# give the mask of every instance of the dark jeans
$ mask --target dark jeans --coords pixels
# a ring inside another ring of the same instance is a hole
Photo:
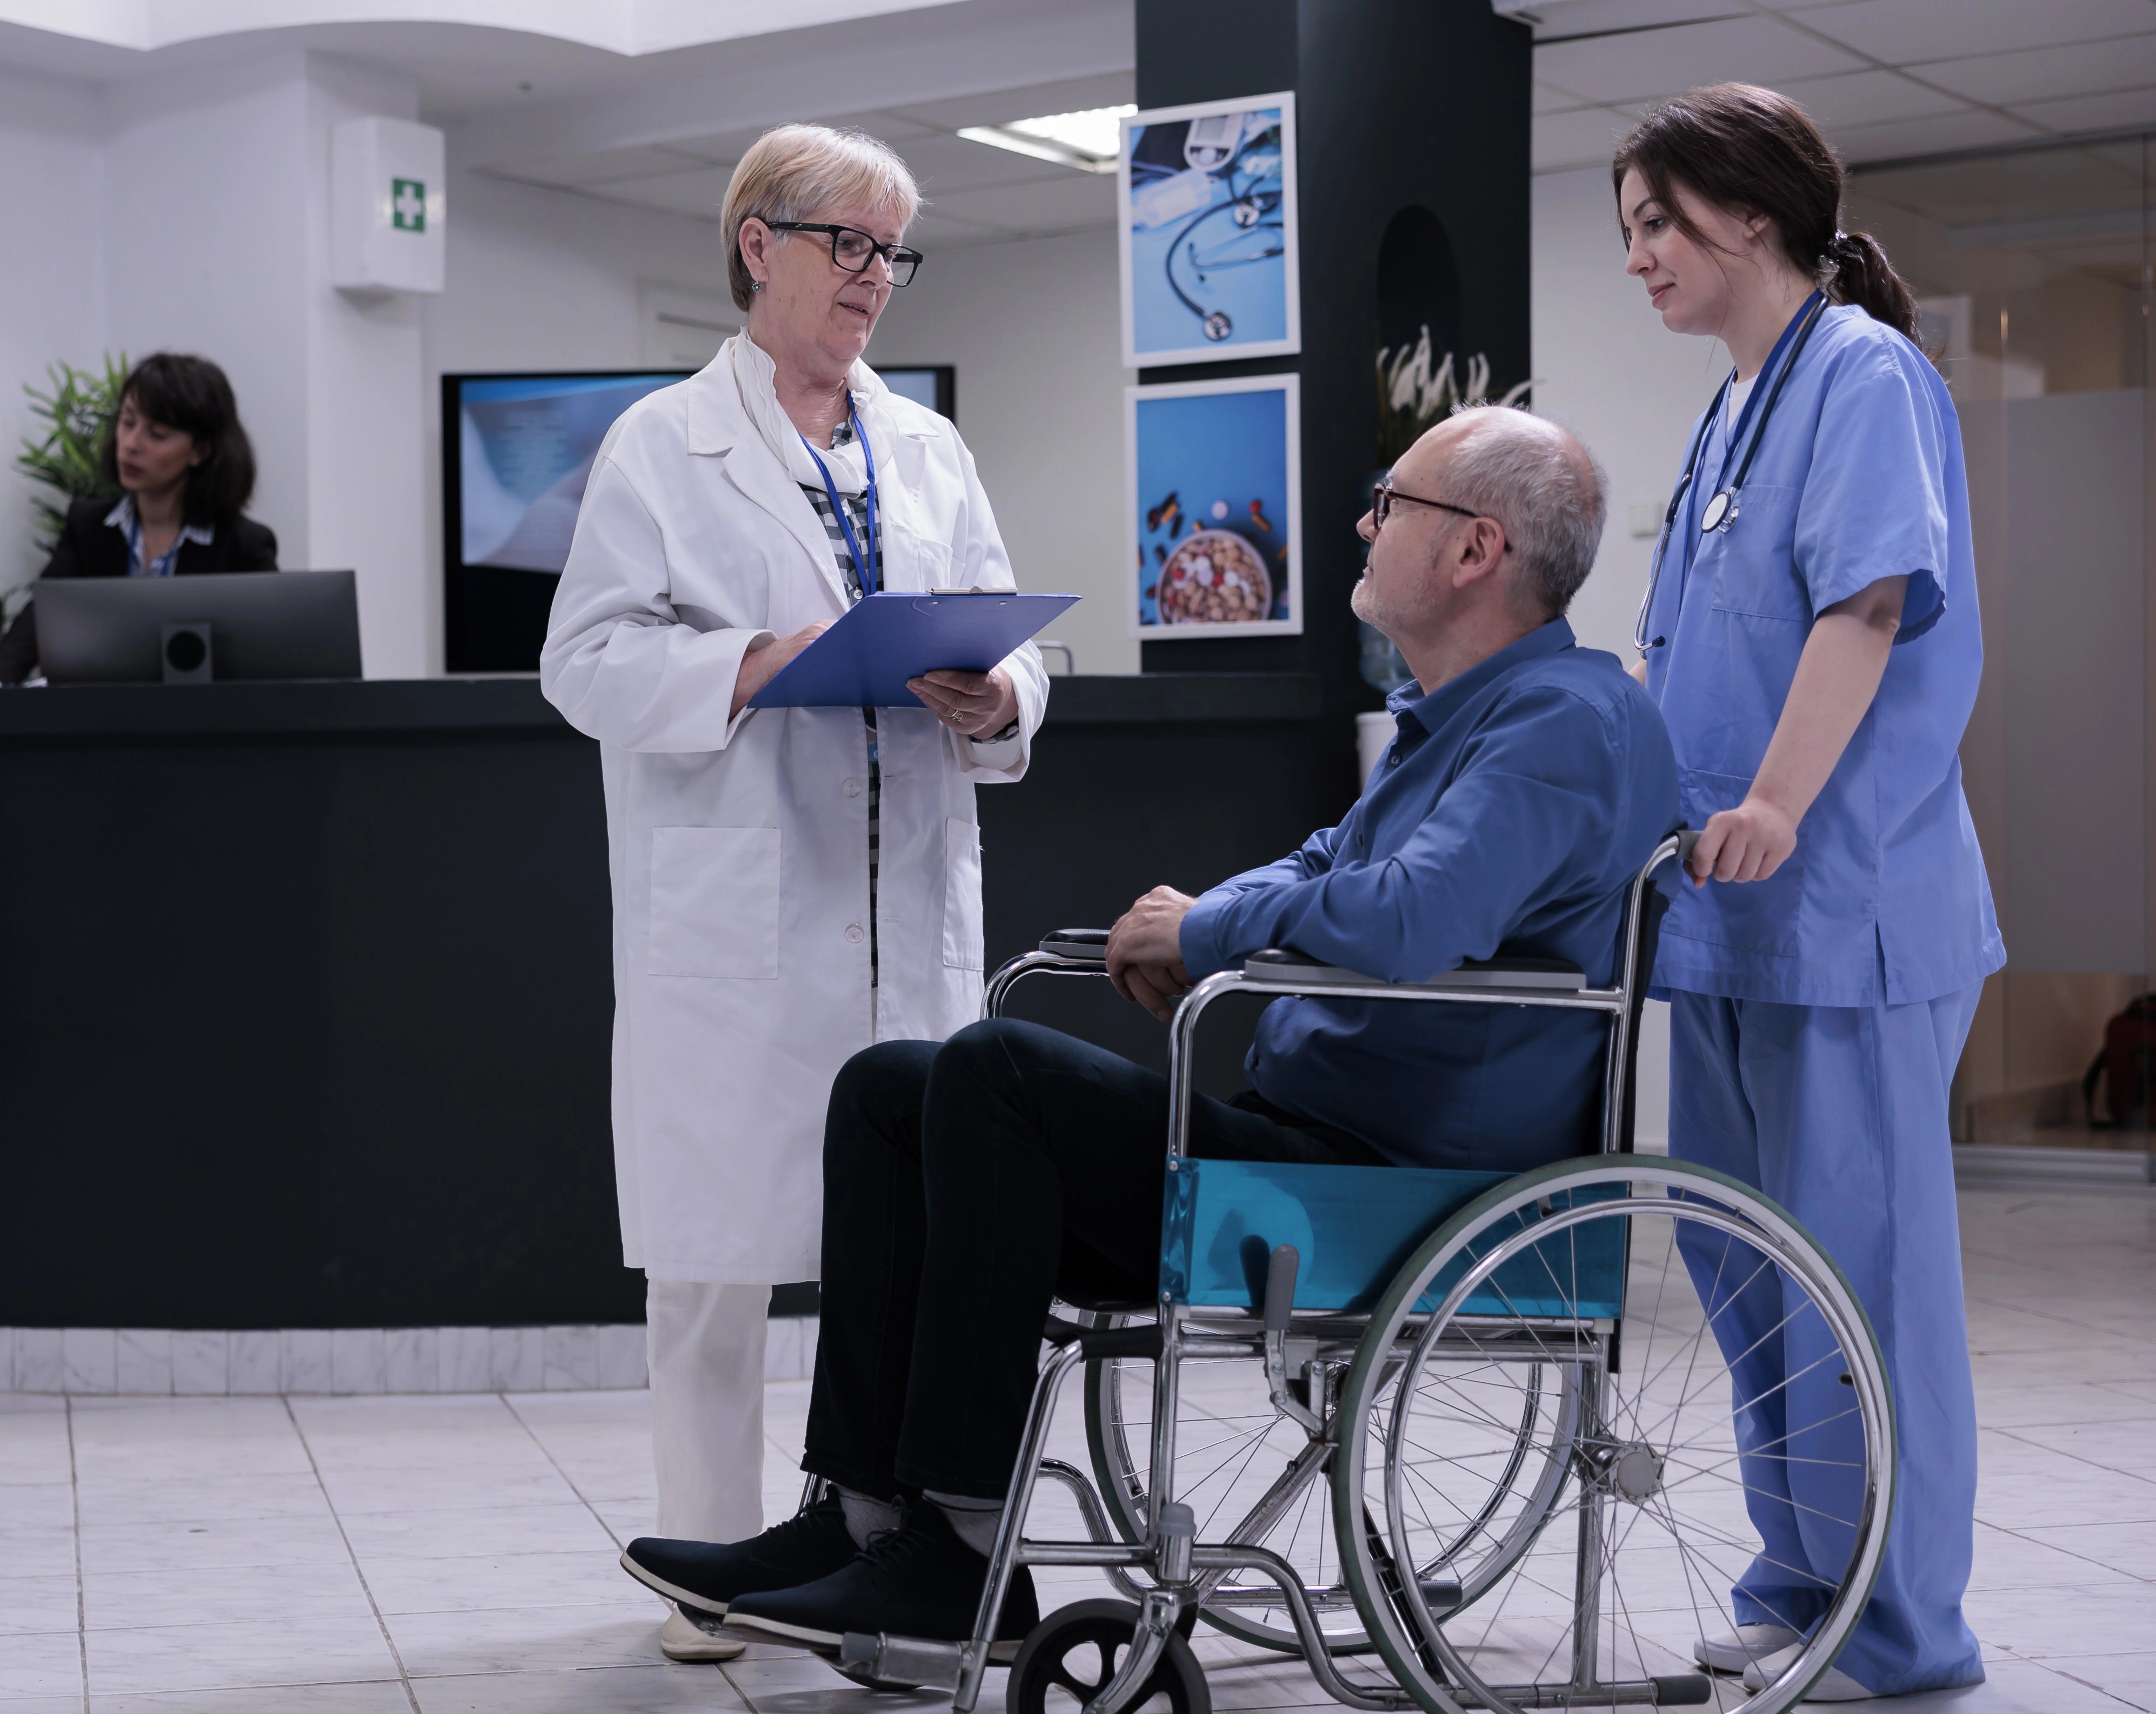
[[[1019,1021],[993,1020],[968,1026],[944,1044],[893,1041],[858,1054],[839,1072],[830,1099],[825,1141],[822,1314],[803,1470],[879,1498],[910,1486],[999,1501],[1007,1489],[1034,1385],[1041,1336],[1052,1295],[1152,1302],[1158,1290],[1168,1088],[1165,1078],[1069,1036]],[[1383,1159],[1351,1136],[1299,1123],[1247,1096],[1237,1106],[1200,1097],[1194,1103],[1189,1152],[1205,1157],[1376,1165]]]

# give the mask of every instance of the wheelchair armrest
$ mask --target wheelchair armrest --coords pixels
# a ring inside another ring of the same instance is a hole
[[[1584,972],[1576,966],[1558,960],[1519,957],[1469,961],[1427,983],[1392,983],[1327,963],[1290,949],[1271,948],[1253,955],[1244,962],[1244,972],[1250,976],[1312,986],[1387,987],[1403,992],[1475,988],[1583,991],[1587,985]]]
[[[1105,963],[1106,947],[1110,931],[1104,929],[1075,928],[1054,931],[1039,942],[1039,952],[1075,962]]]

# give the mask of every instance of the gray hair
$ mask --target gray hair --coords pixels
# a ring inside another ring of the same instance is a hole
[[[1476,424],[1452,452],[1446,474],[1447,497],[1501,522],[1517,562],[1512,587],[1522,616],[1543,623],[1564,613],[1595,562],[1606,517],[1607,475],[1582,444],[1563,427],[1517,408],[1480,404],[1455,413]]]
[[[767,131],[745,153],[732,174],[721,209],[721,228],[727,255],[731,295],[737,308],[747,311],[752,304],[752,280],[740,252],[740,227],[750,217],[770,223],[797,221],[835,204],[856,202],[896,213],[901,229],[910,224],[920,206],[919,191],[906,164],[887,144],[860,131],[789,123]]]

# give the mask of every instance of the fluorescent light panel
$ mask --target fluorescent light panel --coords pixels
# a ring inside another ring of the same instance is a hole
[[[1036,158],[1097,173],[1114,172],[1120,148],[1120,120],[1137,111],[1134,105],[1120,105],[1024,119],[1000,126],[964,127],[957,131],[961,137]]]

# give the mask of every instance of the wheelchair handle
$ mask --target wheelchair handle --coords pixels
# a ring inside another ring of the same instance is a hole
[[[1300,1263],[1299,1251],[1292,1245],[1282,1244],[1272,1249],[1269,1260],[1262,1314],[1264,1332],[1268,1335],[1285,1333],[1291,1322]]]
[[[1701,836],[1701,830],[1684,828],[1677,830],[1677,860],[1681,868],[1689,869],[1694,851]]]

